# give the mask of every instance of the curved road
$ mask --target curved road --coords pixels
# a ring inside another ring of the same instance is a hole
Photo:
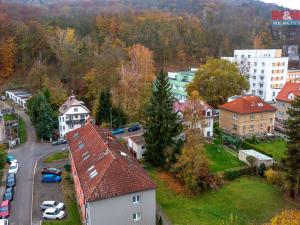
[[[16,113],[20,115],[23,119],[25,121],[27,133],[27,142],[13,149],[9,150],[9,152],[16,157],[19,163],[19,168],[17,176],[17,184],[15,188],[15,192],[14,199],[12,203],[11,215],[9,220],[11,225],[32,225],[32,200],[33,176],[37,160],[47,154],[60,150],[63,147],[54,147],[50,144],[37,143],[36,140],[37,140],[34,127],[33,127],[29,118],[27,114],[22,111],[15,109]]]

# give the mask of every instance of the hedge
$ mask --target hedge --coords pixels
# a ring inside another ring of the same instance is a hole
[[[233,169],[225,170],[223,173],[223,177],[227,180],[233,180],[241,176],[246,175],[252,175],[256,173],[256,167],[252,167],[244,166],[246,167],[241,167]]]
[[[242,147],[245,149],[252,149],[257,151],[263,154],[272,158],[273,158],[273,155],[264,151],[262,148],[258,147],[257,146],[246,141],[243,141],[242,143]]]

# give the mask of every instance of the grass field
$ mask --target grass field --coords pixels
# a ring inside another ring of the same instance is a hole
[[[287,144],[285,141],[281,140],[274,140],[276,141],[262,142],[258,144],[254,144],[257,146],[261,148],[268,153],[272,154],[275,161],[280,162],[281,159],[284,158],[284,155],[287,150]]]
[[[221,222],[228,219],[231,214],[238,217],[238,225],[259,225],[267,222],[275,215],[284,209],[293,207],[289,203],[284,200],[280,191],[273,186],[267,183],[261,178],[246,176],[238,179],[225,185],[218,191],[212,191],[193,197],[187,197],[182,194],[177,194],[163,181],[159,177],[158,172],[154,169],[148,169],[148,172],[157,184],[157,200],[166,213],[169,217],[173,225],[220,225]]]
[[[48,163],[58,161],[67,160],[69,157],[69,152],[67,151],[59,151],[61,152],[57,152],[52,154],[45,158],[44,163]]]
[[[63,180],[62,178],[63,191],[65,199],[66,206],[67,216],[66,218],[60,221],[43,221],[42,225],[81,225],[81,221],[77,206],[76,200],[75,198],[74,187],[73,189],[74,184],[73,184],[65,178],[69,173],[63,173]]]
[[[208,144],[205,146],[206,152],[206,154],[209,161],[209,169],[212,173],[216,172],[225,171],[224,170],[243,166],[245,165],[244,163],[238,160],[239,159],[227,151],[222,147],[214,144]]]
[[[20,116],[19,119],[19,133],[20,141],[21,143],[25,143],[26,141],[26,126],[24,121]],[[17,116],[13,114],[9,115],[4,115],[4,119],[5,121],[14,120],[18,120]]]

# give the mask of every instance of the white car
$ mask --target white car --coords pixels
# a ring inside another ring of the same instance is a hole
[[[11,173],[16,174],[18,170],[18,163],[11,163],[9,167],[8,173]]]
[[[9,223],[7,219],[0,219],[0,225],[9,225]]]
[[[59,219],[63,219],[65,215],[65,212],[61,210],[54,208],[49,208],[45,210],[43,214],[43,218],[46,219],[55,219],[55,220]]]
[[[45,210],[49,208],[54,208],[60,210],[64,209],[64,203],[56,201],[44,201],[40,207],[43,210]]]

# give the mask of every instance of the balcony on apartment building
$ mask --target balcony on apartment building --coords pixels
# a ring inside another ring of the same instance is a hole
[[[69,116],[68,119],[65,120],[65,121],[67,125],[74,124],[72,125],[79,124],[83,124],[85,123],[85,119],[84,116],[80,115],[82,116],[77,115],[79,116],[74,117],[76,116]]]

